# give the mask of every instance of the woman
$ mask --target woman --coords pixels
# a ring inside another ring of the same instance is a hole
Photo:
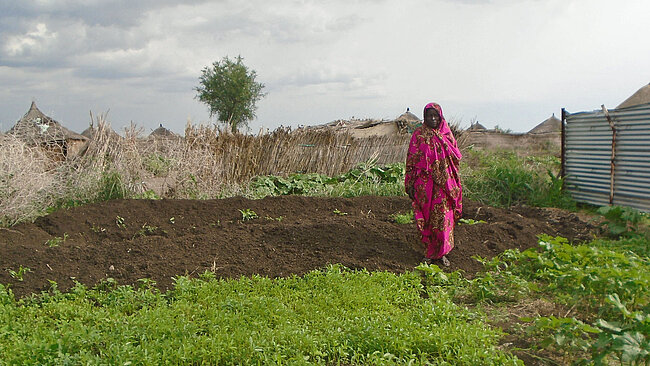
[[[445,266],[450,266],[446,255],[454,246],[454,238],[453,231],[456,221],[462,213],[462,189],[458,169],[459,162],[462,157],[453,134],[443,116],[441,107],[435,103],[428,103],[424,109],[424,124],[414,130],[410,143],[406,163],[405,189],[412,201],[416,223],[422,237],[422,241],[427,247],[425,256],[427,260],[441,260]]]

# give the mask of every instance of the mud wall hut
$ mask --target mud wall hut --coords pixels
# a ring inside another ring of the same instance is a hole
[[[8,132],[30,145],[35,146],[39,146],[45,150],[55,159],[64,159],[68,157],[76,156],[83,152],[88,141],[88,138],[69,130],[56,121],[39,110],[33,101],[29,110]]]

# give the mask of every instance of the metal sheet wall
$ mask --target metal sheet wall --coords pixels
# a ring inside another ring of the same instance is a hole
[[[600,205],[610,205],[612,141],[612,130],[603,111],[564,113],[564,170],[566,187],[577,201]],[[650,213],[650,103],[638,106],[608,111],[616,129],[615,153],[613,175],[613,204],[632,207]]]

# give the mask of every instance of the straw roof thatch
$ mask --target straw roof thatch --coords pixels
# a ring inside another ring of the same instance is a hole
[[[641,88],[636,92],[616,107],[617,109],[630,107],[643,104],[650,103],[650,83]]]
[[[164,125],[160,124],[159,127],[154,130],[150,133],[149,137],[154,138],[178,138],[179,136],[163,126]]]
[[[485,126],[484,126],[478,122],[474,122],[476,123],[472,123],[468,130],[473,131],[483,131],[487,130]]]
[[[556,132],[560,132],[562,127],[561,120],[559,119],[553,115],[529,131],[527,132],[530,134],[536,134]]]
[[[415,122],[416,123],[421,122],[419,118],[415,115],[408,110],[410,109],[407,109],[407,111],[396,118],[395,121]]]
[[[92,125],[91,125],[80,134],[90,139],[94,139],[99,132],[101,132],[99,128]],[[104,130],[104,132],[106,132],[110,135],[115,138],[120,138],[121,136],[110,127],[108,127],[108,131]]]
[[[53,119],[47,116],[39,110],[34,102],[32,102],[29,111],[7,132],[16,136],[29,143],[42,144],[60,143],[73,140],[76,141],[87,141],[88,138],[69,130]]]
[[[399,133],[411,133],[416,127],[422,123],[422,122],[417,116],[410,112],[409,108],[407,108],[406,112],[397,117],[394,121],[398,128]]]

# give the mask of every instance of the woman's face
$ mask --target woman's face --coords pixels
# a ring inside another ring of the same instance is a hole
[[[440,118],[437,112],[434,108],[429,108],[425,110],[424,117],[424,124],[432,128],[437,129],[440,123]]]

